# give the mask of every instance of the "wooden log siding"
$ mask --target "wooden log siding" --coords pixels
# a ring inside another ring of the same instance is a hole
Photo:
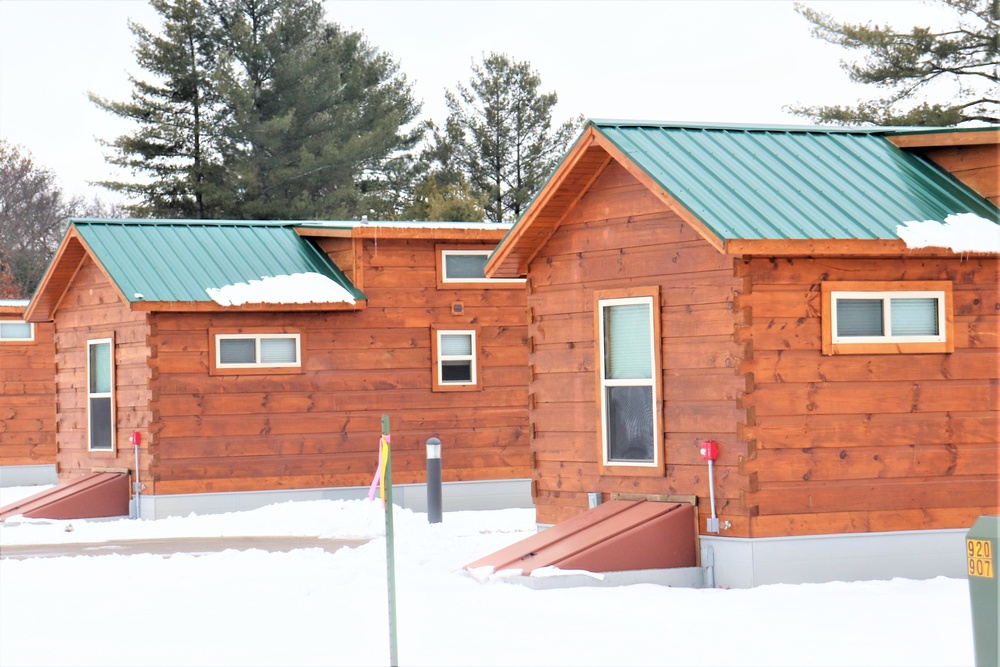
[[[135,469],[134,452],[128,436],[136,429],[146,437],[151,414],[148,381],[150,377],[147,314],[133,312],[122,301],[106,276],[92,260],[85,258],[60,303],[55,319],[55,378],[57,409],[56,438],[58,445],[57,464],[60,483],[104,467]],[[114,439],[116,450],[112,452],[88,452],[87,381],[87,340],[113,338],[115,432]],[[147,469],[149,461],[147,447],[142,447],[139,467]],[[149,493],[155,492],[152,480],[143,475]]]
[[[54,464],[56,459],[55,420],[55,365],[52,323],[35,323],[32,341],[0,341],[0,426],[0,466]],[[22,320],[22,312],[0,312],[1,320]]]
[[[528,302],[531,315],[530,394],[534,486],[538,522],[557,523],[587,508],[588,492],[623,493],[697,495],[706,513],[708,504],[707,466],[698,453],[700,441],[711,437],[724,444],[716,470],[717,506],[734,525],[728,535],[749,535],[749,518],[739,502],[749,478],[738,474],[739,457],[748,451],[737,440],[737,425],[747,420],[747,411],[738,404],[747,382],[736,370],[746,347],[734,340],[734,330],[747,316],[734,308],[734,293],[743,283],[735,274],[733,260],[719,253],[616,163],[609,165],[571,210],[531,264]],[[600,475],[594,329],[594,291],[659,285],[660,298],[664,447],[665,476]]]
[[[753,453],[740,463],[743,473],[757,476],[757,490],[746,493],[746,503],[757,515],[750,519],[752,536],[926,529],[967,528],[979,515],[997,512],[998,354],[998,327],[1000,320],[997,259],[787,259],[751,258],[739,263],[753,288],[737,297],[738,308],[752,311],[752,322],[740,332],[752,345],[752,358],[740,361],[740,371],[752,374],[754,390],[743,397],[744,404],[754,409],[755,423],[742,426],[740,436],[754,443]],[[820,355],[820,285],[823,280],[951,280],[954,287],[955,351],[950,354],[852,355]]]
[[[932,147],[912,149],[935,162],[978,193],[995,204],[1000,205],[1000,152],[996,144],[985,145]]]
[[[159,494],[369,485],[375,469],[382,413],[390,415],[393,451],[393,478],[396,483],[424,482],[426,474],[425,440],[433,436],[442,440],[443,480],[456,481],[528,477],[527,392],[527,328],[524,290],[501,289],[480,291],[436,289],[434,239],[327,240],[323,246],[332,254],[349,246],[359,255],[355,275],[362,279],[369,306],[358,312],[316,313],[197,314],[161,313],[154,315],[151,334],[153,390],[152,474]],[[209,328],[251,327],[256,332],[278,327],[303,332],[303,370],[292,374],[209,376]],[[479,329],[481,391],[432,393],[431,325]],[[454,302],[465,305],[461,316],[451,313]]]

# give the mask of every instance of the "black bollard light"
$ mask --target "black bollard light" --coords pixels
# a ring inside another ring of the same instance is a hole
[[[427,510],[429,523],[440,523],[442,519],[442,490],[441,441],[435,437],[426,440],[427,464]]]

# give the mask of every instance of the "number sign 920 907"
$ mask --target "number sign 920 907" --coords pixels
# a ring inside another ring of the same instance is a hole
[[[971,577],[978,577],[991,578],[995,577],[994,563],[992,543],[990,540],[972,539],[967,539],[968,575]]]

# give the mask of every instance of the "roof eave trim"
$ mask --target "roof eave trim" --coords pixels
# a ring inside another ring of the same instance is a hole
[[[730,239],[725,242],[725,254],[736,256],[801,257],[805,256],[820,257],[959,257],[997,256],[995,253],[981,252],[956,252],[949,249],[932,247],[920,248],[908,248],[903,240],[823,239]]]
[[[524,234],[533,224],[538,212],[542,210],[564,182],[579,160],[593,144],[596,133],[593,124],[588,123],[579,137],[530,203],[522,216],[503,237],[488,259],[484,268],[485,276],[493,278],[500,274],[504,277],[524,277],[527,272],[527,266],[511,266],[510,254],[522,241]],[[542,244],[532,249],[525,254],[533,257],[538,251]]]
[[[368,300],[360,299],[353,303],[345,302],[301,303],[248,303],[237,306],[225,306],[212,301],[135,301],[131,303],[131,310],[142,312],[175,312],[184,313],[207,312],[289,312],[320,311],[324,312],[337,311],[355,311],[366,310]]]
[[[995,145],[1000,144],[1000,129],[993,127],[991,128],[978,128],[963,132],[952,131],[946,132],[934,131],[915,133],[885,134],[885,138],[901,149],[922,148],[983,145]]]
[[[594,141],[600,145],[634,177],[667,206],[699,233],[706,241],[720,252],[726,252],[725,248],[726,240],[720,237],[702,220],[667,190],[665,186],[633,160],[628,154],[597,127]]]
[[[85,258],[89,256],[111,285],[122,302],[128,304],[128,300],[72,221],[61,243],[49,265],[25,312],[25,321],[36,322],[52,321],[54,315]],[[75,263],[71,270],[64,273],[66,277],[64,284],[56,284],[58,269],[66,261]],[[45,312],[38,312],[44,307]]]

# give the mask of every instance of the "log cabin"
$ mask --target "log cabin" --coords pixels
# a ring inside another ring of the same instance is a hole
[[[0,487],[47,485],[55,483],[55,417],[53,332],[51,323],[29,323],[24,320],[24,312],[29,302],[25,300],[0,300],[0,415]]]
[[[529,417],[533,494],[539,526],[555,525],[609,499],[686,500],[697,504],[701,563],[713,565],[719,586],[746,587],[763,584],[893,577],[965,576],[963,537],[978,515],[998,513],[998,330],[1000,326],[997,128],[910,130],[591,121],[486,265],[487,276],[527,278],[530,346]],[[988,244],[944,248],[905,239],[921,223],[945,227],[972,220]]]
[[[419,510],[425,504],[426,440],[441,440],[444,509],[530,506],[527,434],[527,337],[524,280],[485,278],[484,261],[510,225],[463,223],[269,222],[74,219],[24,315],[36,325],[52,322],[55,354],[55,456],[60,484],[96,473],[128,473],[138,494],[131,511],[144,518],[251,508],[282,500],[364,497],[377,468],[382,414],[389,415],[396,503]]]

